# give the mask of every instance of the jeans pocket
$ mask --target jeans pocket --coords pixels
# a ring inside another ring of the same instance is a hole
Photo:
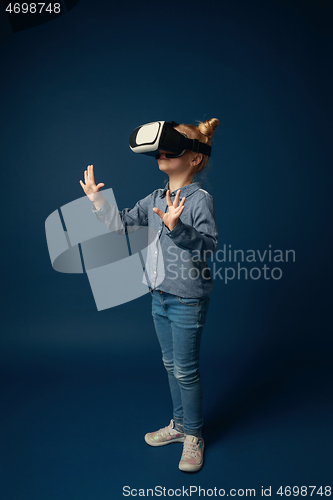
[[[200,299],[198,298],[189,298],[177,297],[180,303],[189,306],[200,306]]]

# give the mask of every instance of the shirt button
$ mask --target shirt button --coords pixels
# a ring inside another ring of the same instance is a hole
[[[156,271],[154,271],[154,274],[156,274]]]
[[[157,254],[157,251],[155,251],[155,254]]]

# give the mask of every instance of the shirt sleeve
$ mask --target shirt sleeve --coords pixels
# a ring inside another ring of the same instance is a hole
[[[183,223],[180,217],[177,224],[172,231],[167,230],[167,234],[177,246],[188,251],[193,254],[198,255],[199,253],[201,260],[206,260],[207,254],[210,255],[216,250],[218,243],[218,232],[215,220],[215,214],[213,198],[209,195],[205,195],[195,204],[193,218],[193,226]]]
[[[121,211],[118,211],[117,207],[113,206],[106,200],[102,207],[98,210],[93,206],[92,210],[100,221],[106,225],[109,230],[123,235],[126,231],[131,233],[130,227],[132,226],[134,231],[140,226],[148,226],[148,208],[151,195],[150,195],[145,198],[137,202],[135,206],[132,209],[126,208]]]

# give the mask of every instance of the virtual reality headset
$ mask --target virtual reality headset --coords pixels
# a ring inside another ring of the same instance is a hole
[[[189,139],[185,134],[181,133],[173,128],[179,124],[175,122],[156,121],[141,126],[135,129],[132,133],[129,140],[130,149],[134,152],[152,156],[158,159],[160,156],[160,151],[166,151],[165,158],[175,158],[180,157],[188,150],[210,156],[212,147],[195,139]]]

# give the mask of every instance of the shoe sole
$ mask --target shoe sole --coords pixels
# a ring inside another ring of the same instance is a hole
[[[153,441],[155,440],[150,441],[146,434],[144,438],[147,444],[154,447],[157,447],[179,442],[183,443],[185,439],[184,437],[172,439],[168,441],[164,442],[159,442]]]

